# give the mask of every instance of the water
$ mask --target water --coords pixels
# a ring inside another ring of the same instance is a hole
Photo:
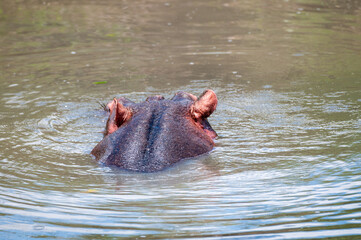
[[[361,5],[359,1],[313,0],[283,1],[256,0],[234,1],[111,1],[34,1],[4,1],[0,3],[0,153],[0,239],[111,239],[117,237],[145,239],[317,239],[361,239],[361,56]],[[89,152],[101,139],[106,117],[99,106],[117,96],[124,96],[140,102],[150,95],[161,94],[168,98],[181,89],[198,95],[208,88],[214,89],[219,99],[218,110],[208,119],[219,135],[214,150],[206,156],[182,162],[162,172],[147,174],[132,173],[97,165]]]

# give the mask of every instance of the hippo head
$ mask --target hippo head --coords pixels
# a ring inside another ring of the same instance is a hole
[[[99,162],[108,165],[117,166],[124,169],[143,172],[152,172],[161,170],[182,159],[194,157],[208,152],[213,148],[214,144],[213,140],[217,135],[208,122],[207,119],[217,107],[217,98],[215,93],[211,90],[207,90],[198,98],[190,93],[182,92],[176,93],[172,99],[168,100],[159,95],[148,97],[143,103],[135,103],[125,98],[114,99],[106,105],[106,109],[109,113],[109,117],[106,126],[104,138],[91,152]]]

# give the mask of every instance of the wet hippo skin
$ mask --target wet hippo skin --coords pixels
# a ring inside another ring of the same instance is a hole
[[[100,163],[119,167],[123,169],[142,172],[152,172],[161,170],[183,159],[197,156],[209,152],[214,146],[213,140],[217,135],[210,125],[207,119],[217,107],[217,95],[211,90],[207,90],[198,98],[190,93],[182,92],[178,92],[173,98],[169,100],[159,95],[148,97],[145,102],[135,103],[123,97],[115,99],[107,104],[106,109],[109,113],[109,117],[107,123],[105,131],[105,135],[101,142],[97,144],[91,152]]]

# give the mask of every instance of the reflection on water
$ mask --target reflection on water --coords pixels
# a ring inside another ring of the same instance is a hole
[[[100,239],[117,237],[134,238],[292,239],[318,238],[341,239],[359,239],[361,235],[361,163],[361,120],[360,115],[361,97],[361,6],[359,1],[314,0],[282,1],[136,1],[9,1],[0,2],[0,120],[0,176],[0,239],[68,238]],[[215,89],[219,99],[219,107],[209,120],[219,135],[213,152],[199,158],[182,162],[162,172],[147,174],[132,173],[98,165],[88,153],[101,138],[106,116],[99,104],[121,95],[140,102],[150,95],[161,94],[168,98],[181,89],[199,95],[206,88]]]

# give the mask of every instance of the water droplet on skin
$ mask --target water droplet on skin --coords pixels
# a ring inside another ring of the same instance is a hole
[[[71,54],[74,55],[77,53],[74,51],[72,51]]]
[[[194,65],[194,62],[191,62],[188,64],[193,65]]]

